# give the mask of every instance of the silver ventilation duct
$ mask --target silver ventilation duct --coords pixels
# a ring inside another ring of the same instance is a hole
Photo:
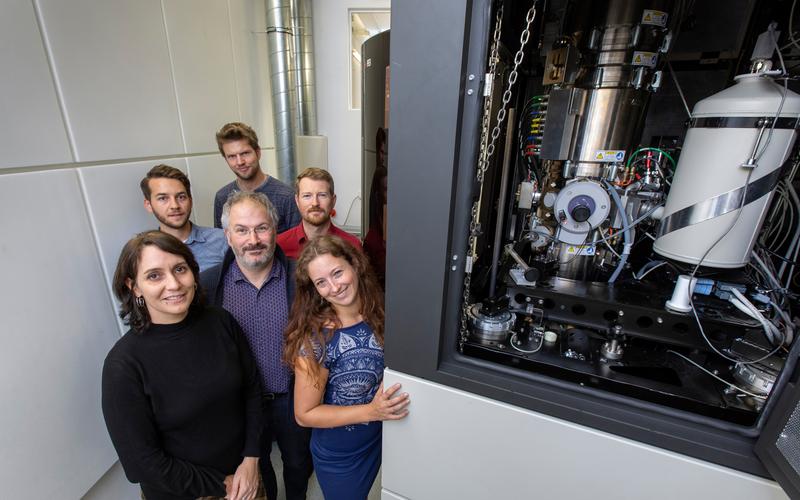
[[[315,98],[315,83],[313,47],[312,0],[290,0],[294,43],[294,64],[296,111],[297,134],[302,135],[317,135],[316,103]]]
[[[269,51],[270,78],[272,90],[273,116],[276,141],[277,177],[282,181],[292,184],[297,172],[295,153],[295,128],[293,118],[295,114],[292,92],[294,85],[292,66],[292,35],[289,0],[267,0],[266,5],[268,47]]]

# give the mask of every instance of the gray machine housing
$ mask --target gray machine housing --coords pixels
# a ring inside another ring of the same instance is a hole
[[[467,250],[465,236],[468,231],[482,108],[481,85],[490,38],[492,4],[491,0],[427,2],[404,0],[392,4],[392,113],[390,119],[393,167],[389,173],[389,234],[397,235],[387,240],[387,324],[386,354],[387,366],[404,373],[651,445],[756,475],[773,478],[753,451],[762,429],[746,430],[733,425],[711,425],[699,418],[617,394],[604,393],[539,374],[526,372],[460,354],[457,349]],[[774,398],[785,406],[795,399],[793,384]],[[452,18],[452,12],[465,12],[465,22],[440,22]]]

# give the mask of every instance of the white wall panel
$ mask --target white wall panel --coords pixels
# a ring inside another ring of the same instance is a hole
[[[411,398],[410,415],[403,420],[384,423],[382,481],[386,499],[399,497],[420,500],[456,499],[466,500],[533,498],[583,500],[610,498],[617,500],[701,500],[714,499],[737,500],[787,500],[786,494],[776,483],[738,471],[544,415],[387,369],[384,375],[385,387],[399,382]]]
[[[50,47],[56,75],[61,87],[68,121],[75,140],[77,160],[88,161],[176,154],[185,151],[180,134],[177,108],[160,0],[154,0],[36,0],[40,6],[46,37]]]
[[[234,176],[224,159],[219,153],[214,155],[193,157],[186,159],[188,166],[188,174],[192,185],[193,201],[193,219],[198,225],[213,227],[213,203],[216,192],[223,186],[234,180]]]
[[[0,340],[0,480],[4,485],[0,498],[92,498],[96,500],[138,498],[138,488],[127,484],[117,462],[100,412],[100,384],[102,360],[125,327],[118,321],[109,283],[122,245],[136,232],[157,227],[157,221],[143,209],[139,181],[154,164],[167,163],[189,172],[184,153],[215,152],[206,156],[190,157],[196,221],[211,225],[213,194],[234,177],[217,152],[213,134],[224,122],[238,120],[251,124],[261,135],[265,171],[275,172],[266,36],[265,17],[263,0],[2,0],[0,11],[0,64],[5,69],[0,84],[0,207],[2,211],[0,247]],[[20,174],[3,173],[5,167],[21,168],[80,162],[98,165]]]
[[[177,92],[178,105],[180,110],[187,152],[193,153],[217,150],[215,134],[222,124],[233,121],[239,121],[239,114],[230,28],[227,3],[219,0],[165,0],[164,8]]]
[[[84,187],[89,212],[96,232],[104,267],[109,277],[113,276],[119,254],[123,246],[131,237],[140,232],[158,228],[158,221],[143,206],[143,196],[139,186],[140,181],[153,166],[161,162],[152,161],[78,168],[79,176]],[[185,159],[173,159],[164,162],[186,172]]]
[[[247,123],[256,130],[262,150],[261,164],[264,171],[272,175],[277,174],[277,163],[274,149],[275,143],[268,58],[269,58],[266,30],[265,0],[229,0],[230,17],[234,51],[234,62],[236,69],[236,82],[238,90],[241,121]]]
[[[0,244],[0,313],[2,348],[0,352],[0,478],[3,498],[79,498],[115,461],[116,457],[105,429],[100,407],[100,375],[104,357],[119,335],[105,281],[98,265],[99,259],[74,169],[57,171],[4,175],[0,179],[0,232],[5,236]]]
[[[4,0],[0,17],[0,67],[4,68],[0,84],[0,128],[3,132],[0,136],[0,168],[72,162],[65,125],[62,119],[57,97],[31,0]]]

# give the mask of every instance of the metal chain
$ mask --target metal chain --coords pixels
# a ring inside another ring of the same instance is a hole
[[[487,149],[489,137],[489,130],[491,117],[492,95],[492,89],[496,72],[496,67],[499,60],[499,47],[501,35],[503,12],[503,5],[501,5],[497,12],[496,16],[492,47],[490,52],[489,65],[485,83],[483,112],[479,159],[479,165],[483,164],[486,158]]]
[[[524,49],[530,38],[530,28],[536,14],[536,0],[526,14],[526,25],[520,37],[520,46],[514,57],[514,66],[508,78],[508,85],[502,96],[502,103],[497,115],[496,124],[489,136],[488,131],[491,117],[492,91],[488,88],[484,104],[478,169],[476,175],[479,187],[482,192],[485,173],[488,168],[490,160],[495,150],[495,143],[501,132],[501,127],[506,117],[508,104],[512,96],[512,89],[518,78],[518,69],[524,57]],[[479,226],[478,222],[481,198],[479,197],[472,205],[469,229],[470,233],[467,248],[468,255],[465,261],[465,270],[459,343],[459,351],[463,353],[463,346],[469,336],[468,319],[472,264],[476,256],[476,244]],[[489,74],[493,84],[498,59],[503,10],[502,3],[497,13],[492,45],[489,62]]]
[[[501,35],[503,14],[503,4],[501,4],[496,14],[492,45],[490,51],[489,64],[485,84],[483,113],[479,155],[479,166],[487,164],[487,147],[489,143],[492,100],[493,93],[491,87],[493,86],[497,63],[499,59],[499,47]],[[473,249],[478,232],[478,224],[479,198],[472,204],[469,231],[470,236],[467,251],[467,258],[465,262],[465,275],[463,289],[461,322],[459,342],[459,351],[463,352],[463,345],[468,335],[468,322],[467,311],[469,300],[469,291],[471,287],[471,268]],[[483,177],[479,168],[479,179]]]

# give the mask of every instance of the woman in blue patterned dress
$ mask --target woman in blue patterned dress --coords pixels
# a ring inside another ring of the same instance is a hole
[[[297,289],[287,329],[285,358],[295,371],[294,406],[296,419],[301,426],[312,427],[311,450],[318,481],[327,500],[345,500],[366,499],[380,466],[382,421],[399,419],[407,416],[408,394],[399,392],[399,383],[383,391],[382,382],[384,365],[383,350],[384,310],[381,290],[362,251],[334,236],[322,236],[307,243],[298,259],[296,273]]]

